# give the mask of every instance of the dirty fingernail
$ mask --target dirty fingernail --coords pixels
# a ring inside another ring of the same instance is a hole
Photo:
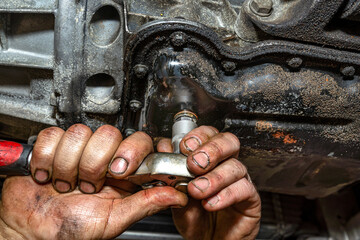
[[[110,163],[110,167],[109,168],[112,173],[118,174],[122,174],[127,170],[128,166],[128,162],[123,158],[116,158]]]
[[[79,186],[80,190],[84,193],[86,193],[91,194],[95,192],[95,187],[92,183],[82,180],[81,179]]]
[[[68,182],[60,180],[55,180],[55,184],[54,184],[57,191],[63,193],[65,193],[70,191],[71,186]]]
[[[49,175],[48,171],[39,169],[38,168],[35,172],[34,176],[36,181],[41,182],[39,183],[46,182],[48,180],[49,176]]]
[[[220,199],[219,198],[216,194],[215,196],[214,196],[207,201],[208,204],[213,207],[218,203]]]
[[[203,169],[204,169],[210,164],[209,157],[205,152],[200,152],[198,153],[194,155],[193,154],[193,159],[194,163]]]
[[[196,150],[201,144],[199,140],[197,138],[193,137],[192,137],[188,139],[184,142],[184,144],[186,149],[191,152]]]
[[[193,185],[202,192],[206,191],[208,188],[210,184],[208,179],[204,177],[201,177],[197,179],[193,181],[192,180]]]

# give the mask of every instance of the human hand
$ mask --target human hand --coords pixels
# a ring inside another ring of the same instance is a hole
[[[39,135],[33,151],[31,162],[31,172],[37,183],[30,177],[10,177],[5,181],[2,193],[2,200],[0,208],[0,234],[6,239],[105,239],[117,236],[133,223],[145,217],[171,206],[185,206],[188,198],[183,194],[170,187],[155,188],[141,191],[133,194],[133,186],[129,182],[121,180],[134,172],[145,156],[153,151],[153,144],[151,138],[143,132],[137,132],[123,141],[121,134],[118,129],[107,125],[100,127],[94,134],[88,127],[76,123],[65,132],[59,128],[54,127],[43,130]],[[108,165],[113,158],[109,173],[118,181],[106,180]],[[104,186],[104,183],[111,183],[111,186]]]
[[[193,198],[185,208],[179,209],[172,209],[174,221],[179,232],[187,239],[224,239],[228,240],[237,239],[255,239],[259,229],[259,225],[261,214],[261,202],[258,194],[248,175],[246,167],[237,159],[240,147],[240,141],[232,133],[219,133],[216,128],[205,126],[201,126],[187,134],[180,143],[180,148],[182,153],[188,156],[187,161],[188,169],[198,177],[188,184],[188,193]],[[159,152],[172,152],[171,139],[161,139],[156,147]]]

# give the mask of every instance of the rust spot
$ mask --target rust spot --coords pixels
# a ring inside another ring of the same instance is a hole
[[[279,139],[281,139],[285,137],[285,134],[282,132],[277,132],[271,135],[274,136],[272,137]]]
[[[297,143],[297,141],[294,136],[288,134],[288,135],[285,136],[283,140],[284,143],[287,144],[293,144]]]
[[[284,132],[278,131],[276,133],[272,134],[273,137],[277,139],[281,139],[284,143],[285,144],[293,144],[297,143],[297,140],[293,135],[289,134],[285,134]]]
[[[264,121],[258,121],[255,126],[256,130],[262,132],[266,131],[267,132],[274,132],[272,123]]]

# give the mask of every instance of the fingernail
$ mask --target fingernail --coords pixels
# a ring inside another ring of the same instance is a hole
[[[40,169],[37,169],[35,172],[34,176],[36,181],[38,181],[40,183],[46,182],[48,180],[49,176],[49,175],[48,171]]]
[[[219,199],[218,195],[216,195],[214,196],[207,201],[208,204],[213,207],[218,203],[220,199]]]
[[[198,153],[194,155],[193,154],[192,160],[193,158],[194,163],[203,169],[205,169],[210,164],[209,157],[205,152],[200,152]]]
[[[81,192],[89,194],[91,194],[95,192],[95,187],[92,183],[82,180],[80,180],[79,188]]]
[[[110,164],[110,168],[109,166],[110,171],[116,174],[122,174],[127,170],[128,166],[128,162],[123,158],[115,158]]]
[[[61,193],[65,193],[70,191],[71,187],[71,186],[68,182],[60,180],[55,180],[55,184],[54,185],[57,191]]]
[[[202,192],[206,191],[208,188],[210,184],[209,180],[208,179],[204,177],[201,177],[193,181],[192,182],[193,185]]]
[[[184,144],[186,149],[191,152],[196,150],[201,144],[199,140],[197,138],[193,137],[192,137],[188,139],[184,142]]]

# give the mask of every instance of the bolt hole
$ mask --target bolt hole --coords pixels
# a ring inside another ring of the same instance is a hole
[[[103,6],[95,12],[90,22],[89,28],[90,30],[90,37],[94,43],[101,46],[105,46],[109,45],[114,42],[119,34],[121,27],[121,23],[120,16],[116,8],[112,6]]]
[[[90,77],[86,82],[86,92],[94,98],[100,101],[107,99],[111,96],[114,90],[115,86],[115,80],[109,75],[104,73],[100,73]]]

